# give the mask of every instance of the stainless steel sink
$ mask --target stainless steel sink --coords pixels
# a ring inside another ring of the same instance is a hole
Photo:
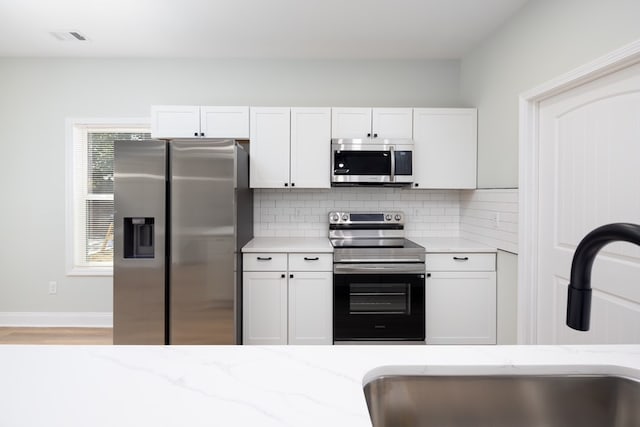
[[[365,384],[364,391],[372,422],[374,427],[392,426],[461,427],[640,427],[640,381],[617,376],[599,375],[541,375],[382,375]]]

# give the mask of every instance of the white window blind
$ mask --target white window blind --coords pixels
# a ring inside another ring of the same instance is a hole
[[[114,173],[113,166],[114,140],[137,140],[150,139],[150,131],[148,125],[86,124],[74,124],[73,129],[73,166],[72,177],[73,183],[72,270],[76,272],[83,270],[111,269],[113,265],[113,183]]]

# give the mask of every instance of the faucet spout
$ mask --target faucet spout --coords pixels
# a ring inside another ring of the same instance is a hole
[[[591,272],[593,263],[597,254],[605,245],[617,241],[623,241],[640,245],[640,225],[628,223],[613,223],[596,228],[585,236],[579,244],[574,254],[571,267],[570,282],[568,288],[567,316],[566,323],[571,328],[582,331],[588,331],[590,326],[591,296]]]

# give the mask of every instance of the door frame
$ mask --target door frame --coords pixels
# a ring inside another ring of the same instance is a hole
[[[525,92],[519,96],[519,240],[518,273],[518,311],[517,344],[537,344],[538,270],[539,266],[538,253],[538,224],[539,137],[539,108],[542,101],[640,62],[640,39],[573,70]]]

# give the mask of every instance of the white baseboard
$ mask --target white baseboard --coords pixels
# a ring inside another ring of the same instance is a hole
[[[0,327],[98,327],[111,328],[113,325],[113,314],[110,312],[0,312]]]

